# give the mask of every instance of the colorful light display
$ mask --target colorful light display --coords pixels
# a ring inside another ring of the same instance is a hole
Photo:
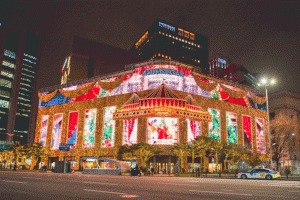
[[[201,122],[197,121],[195,121],[187,119],[188,125],[188,142],[192,141],[193,140],[197,137],[201,135]]]
[[[71,112],[69,118],[68,135],[67,140],[67,144],[71,145],[70,146],[70,148],[75,148],[76,146],[77,137],[78,129],[78,114],[80,113],[76,112]]]
[[[251,118],[249,116],[245,116],[244,114],[243,119],[243,132],[244,142],[244,146],[251,150],[252,148],[252,139],[251,122]]]
[[[58,150],[59,148],[59,146],[61,139],[62,128],[63,114],[57,114],[55,115],[54,116],[53,126],[52,135],[52,142],[51,149],[54,150]]]
[[[217,140],[220,140],[220,111],[212,109],[208,109],[209,113],[213,116],[212,121],[213,122],[209,122],[209,137],[214,138]]]
[[[255,119],[256,125],[256,135],[257,145],[257,149],[258,153],[266,153],[265,144],[264,127],[264,123],[263,119],[257,118]]]
[[[123,129],[123,145],[129,145],[136,144],[137,142],[137,131],[138,119],[130,119],[128,120],[124,120]]]
[[[83,138],[83,148],[90,148],[94,147],[95,141],[96,122],[96,119],[97,109],[89,109],[91,110],[86,110],[85,118],[85,122]]]
[[[170,145],[176,143],[178,140],[178,119],[176,118],[162,118],[156,117],[158,118],[148,118],[148,143],[151,144],[157,144]]]
[[[40,136],[40,142],[42,146],[45,146],[46,144],[46,139],[47,135],[48,125],[49,116],[47,115],[46,115],[42,117],[42,124]]]
[[[230,112],[226,112],[226,119],[227,135],[227,142],[230,143],[237,143],[237,114],[235,113]]]
[[[116,106],[111,106],[113,107],[105,107],[104,110],[104,117],[103,130],[102,147],[112,147],[114,146],[114,142],[115,138],[114,139],[115,133],[115,120],[113,120],[113,114],[116,110]]]

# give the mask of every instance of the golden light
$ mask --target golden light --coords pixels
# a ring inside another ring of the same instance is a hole
[[[273,80],[272,78],[271,83],[273,86],[276,82],[276,80],[274,79]]]

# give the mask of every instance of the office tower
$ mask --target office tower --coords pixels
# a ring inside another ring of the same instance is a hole
[[[158,18],[130,50],[137,53],[140,61],[145,61],[153,59],[166,59],[178,61],[195,66],[199,70],[203,72],[207,72],[208,68],[208,38],[199,34],[193,32],[164,21]]]
[[[29,122],[31,111],[31,104],[36,74],[39,38],[36,34],[23,31],[17,31],[15,32],[2,32],[2,41],[0,47],[0,53],[3,57],[0,57],[2,65],[0,67],[1,74],[0,79],[0,140],[21,141],[22,143],[26,143],[28,134]]]

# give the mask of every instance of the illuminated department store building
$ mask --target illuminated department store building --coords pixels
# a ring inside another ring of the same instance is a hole
[[[266,159],[268,155],[268,145],[267,114],[264,108],[265,98],[258,97],[247,87],[194,72],[192,66],[173,61],[163,60],[153,60],[131,65],[126,67],[127,70],[112,75],[82,80],[81,84],[75,81],[73,86],[67,85],[50,92],[42,91],[39,95],[40,100],[37,121],[35,141],[50,147],[51,151],[44,161],[50,168],[50,164],[66,156],[68,161],[74,158],[77,163],[74,169],[78,169],[79,165],[85,168],[97,168],[95,162],[88,157],[102,157],[115,158],[119,145],[130,145],[143,142],[160,146],[164,149],[182,141],[188,142],[200,135],[212,137],[218,140],[246,145],[254,152],[261,153]],[[150,167],[156,162],[156,169],[172,172],[176,159],[168,151],[164,151],[150,160]],[[66,143],[71,145],[71,150],[67,152],[59,151],[59,143]]]

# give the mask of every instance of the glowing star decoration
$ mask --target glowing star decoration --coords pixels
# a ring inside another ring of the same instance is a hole
[[[201,135],[201,123],[199,121],[195,121],[187,119],[188,125],[188,142],[192,141],[193,140],[197,137]]]
[[[178,119],[176,118],[148,118],[148,143],[151,144],[157,144],[170,145],[178,142]]]
[[[257,118],[255,120],[256,127],[256,131],[257,147],[257,152],[260,153],[266,153],[265,144],[264,126],[264,122],[263,119]]]
[[[51,149],[54,150],[58,150],[59,148],[59,146],[61,139],[62,128],[63,114],[57,114],[55,115],[54,116],[53,128],[52,133],[52,142]]]
[[[86,110],[85,118],[85,122],[83,138],[83,148],[93,148],[95,143],[95,137],[96,123],[96,119],[97,109],[89,109],[91,110]]]
[[[68,144],[70,145],[70,148],[75,148],[76,146],[77,137],[78,129],[78,112],[71,112],[69,118],[68,134],[67,143]]]
[[[237,143],[237,114],[235,113],[230,112],[226,112],[226,119],[227,135],[227,142],[230,143]]]
[[[48,127],[48,123],[49,117],[50,116],[46,115],[42,117],[42,124],[40,136],[40,142],[42,146],[45,146],[46,144],[47,133]]]
[[[114,146],[115,124],[115,120],[113,120],[113,114],[116,110],[116,106],[111,106],[113,107],[105,107],[104,110],[104,117],[103,130],[102,147],[112,147]]]
[[[213,122],[209,122],[209,137],[214,138],[217,140],[220,140],[220,111],[212,109],[208,109],[210,114],[213,116],[212,121]]]
[[[244,142],[244,146],[251,150],[252,150],[252,139],[251,122],[251,118],[248,116],[243,116],[243,132]]]
[[[137,142],[137,131],[138,119],[130,119],[128,120],[124,120],[123,129],[123,145],[129,145],[136,144]]]

